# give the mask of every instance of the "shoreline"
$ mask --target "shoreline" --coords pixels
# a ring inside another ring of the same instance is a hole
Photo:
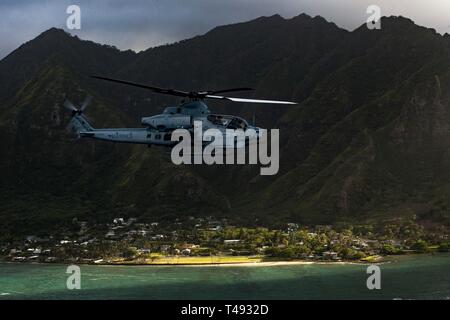
[[[182,264],[183,263],[175,264],[157,264],[135,263],[120,263],[98,264],[94,264],[100,266],[133,266],[166,267],[274,267],[279,266],[302,265],[365,265],[369,263],[365,262],[339,261],[317,261],[298,260],[294,261],[273,261],[251,262],[234,262],[214,263]]]
[[[390,261],[385,259],[388,257],[382,257],[374,262],[360,261],[319,261],[299,260],[283,261],[284,260],[273,261],[237,262],[199,263],[146,263],[128,262],[94,263],[58,262],[54,263],[50,262],[28,262],[0,261],[0,263],[9,264],[19,264],[28,265],[32,264],[39,265],[67,265],[74,264],[84,266],[110,266],[133,267],[270,267],[283,266],[306,265],[363,265],[374,264],[389,263]]]
[[[370,261],[321,261],[299,260],[286,260],[258,261],[250,262],[246,261],[238,262],[219,262],[213,263],[209,262],[187,263],[161,263],[129,262],[105,262],[101,263],[65,262],[35,262],[28,261],[20,262],[0,260],[0,264],[29,265],[49,265],[62,266],[73,265],[73,264],[81,266],[124,267],[271,267],[284,266],[307,265],[355,265],[386,264],[394,262],[398,262],[406,258],[410,257],[428,255],[439,255],[439,253],[410,253],[412,254],[385,256],[378,256],[376,260]]]

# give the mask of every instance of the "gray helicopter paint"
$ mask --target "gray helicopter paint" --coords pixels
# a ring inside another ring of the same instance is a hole
[[[191,128],[193,121],[199,118],[205,118],[210,113],[205,103],[198,101],[194,101],[192,102],[184,103],[177,107],[167,107],[162,114],[149,117],[145,117],[141,119],[141,124],[144,126],[148,126],[159,130],[164,129],[170,129]]]
[[[81,138],[89,138],[113,142],[120,143],[124,143],[143,144],[152,145],[171,146],[175,144],[171,139],[171,134],[166,132],[166,133],[155,131],[150,131],[144,128],[112,128],[110,129],[95,129],[91,131],[82,131],[79,133]]]
[[[88,138],[119,143],[127,143],[153,145],[166,146],[170,147],[174,145],[178,142],[171,141],[171,132],[163,132],[155,130],[151,130],[146,128],[108,128],[104,129],[81,130],[77,132],[80,138]],[[226,148],[235,148],[236,146],[225,139],[221,144]],[[203,132],[211,128],[217,129],[212,123],[210,128],[207,123],[210,121],[205,120],[206,125],[203,128]],[[253,127],[249,127],[249,129],[254,129],[257,133],[260,128]],[[225,137],[226,129],[219,129]],[[210,144],[206,140],[203,144]]]
[[[156,115],[151,117],[145,117],[141,119],[141,124],[144,126],[148,126],[154,128],[188,128],[192,126],[192,117],[187,115],[179,114],[164,114],[160,115]]]
[[[180,107],[167,107],[163,114],[150,117],[142,117],[141,122],[147,128],[116,128],[94,129],[84,115],[76,113],[71,120],[71,124],[76,134],[81,138],[88,138],[119,143],[128,143],[165,146],[169,147],[174,145],[178,142],[171,141],[171,131],[182,128],[187,129],[193,132],[193,122],[198,121],[202,122],[202,132],[211,129],[219,129],[225,137],[228,122],[234,119],[238,120],[245,125],[247,129],[253,129],[258,132],[259,128],[251,126],[243,119],[238,117],[226,115],[211,115],[205,104],[199,100],[181,105]],[[220,125],[209,120],[208,116],[218,119],[223,119],[224,123]],[[229,145],[228,141],[224,138],[223,144],[225,148],[235,148],[235,145]],[[204,144],[210,143],[205,140]]]

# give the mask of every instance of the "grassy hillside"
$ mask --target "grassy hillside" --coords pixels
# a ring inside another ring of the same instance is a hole
[[[384,18],[382,30],[369,31],[364,26],[350,33],[319,17],[300,16],[287,20],[279,16],[265,17],[244,23],[219,27],[202,36],[136,54],[78,39],[56,29],[51,29],[18,49],[0,62],[0,175],[0,212],[2,232],[21,233],[55,227],[75,217],[104,220],[119,214],[151,219],[158,217],[172,218],[182,215],[221,215],[245,222],[257,221],[270,223],[291,220],[307,223],[332,223],[338,221],[362,221],[416,215],[424,219],[448,224],[450,215],[450,125],[449,89],[450,85],[449,39],[404,18]],[[87,113],[97,127],[138,126],[139,117],[159,113],[164,105],[178,101],[139,90],[95,81],[89,78],[89,74],[101,74],[183,89],[214,89],[240,85],[255,87],[254,97],[300,101],[296,107],[232,105],[220,102],[209,104],[212,111],[251,117],[256,112],[258,126],[281,129],[281,166],[279,174],[272,177],[260,176],[258,166],[173,166],[165,150],[89,141],[75,141],[64,130],[70,116],[61,106],[66,98],[78,103],[89,93],[95,98]]]

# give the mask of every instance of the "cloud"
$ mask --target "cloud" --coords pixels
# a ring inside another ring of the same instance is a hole
[[[368,5],[377,4],[381,7],[383,15],[403,15],[412,19],[418,24],[432,27],[443,33],[450,30],[450,21],[448,14],[450,7],[450,1],[446,0],[370,0],[239,0],[137,0],[130,1],[118,0],[91,1],[87,0],[43,0],[39,1],[29,0],[1,0],[0,5],[0,59],[26,41],[30,40],[51,27],[65,28],[67,16],[66,9],[71,4],[80,5],[82,14],[82,30],[71,32],[82,38],[113,45],[123,49],[143,50],[150,47],[180,40],[204,33],[218,25],[242,22],[262,16],[268,16],[278,13],[286,18],[290,18],[304,12],[313,16],[320,15],[342,27],[351,30],[364,23],[367,18],[366,9]]]

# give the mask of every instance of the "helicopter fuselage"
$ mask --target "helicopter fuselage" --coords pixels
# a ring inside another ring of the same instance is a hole
[[[82,114],[74,116],[75,126],[80,137],[114,142],[165,146],[170,148],[179,142],[171,140],[172,132],[178,129],[186,129],[194,134],[194,122],[199,120],[202,124],[202,130],[215,129],[219,130],[225,136],[227,129],[246,131],[248,129],[253,129],[257,134],[261,128],[249,125],[245,119],[235,116],[216,114],[211,114],[206,105],[200,101],[194,101],[175,107],[167,107],[163,114],[141,118],[141,124],[146,128],[116,128],[94,129]],[[229,146],[224,142],[224,148],[234,148],[236,145]]]

